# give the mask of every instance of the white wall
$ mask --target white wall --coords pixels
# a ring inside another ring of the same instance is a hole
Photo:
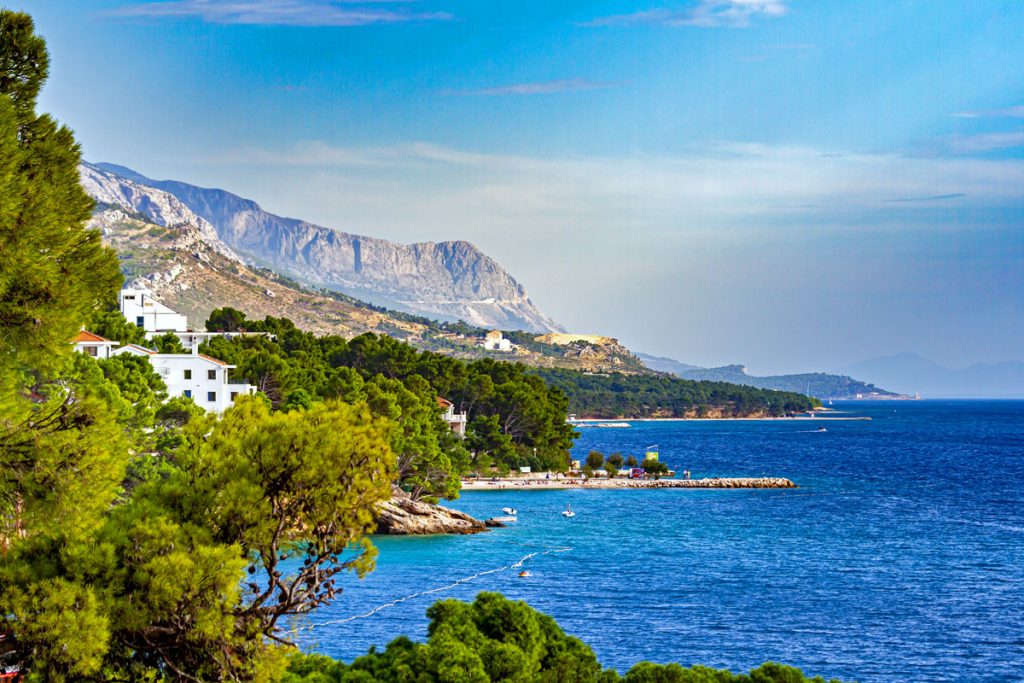
[[[143,328],[146,332],[156,332],[169,331],[184,332],[188,330],[188,322],[186,316],[178,313],[153,299],[151,294],[148,290],[140,289],[123,289],[120,293],[120,310],[128,322]]]

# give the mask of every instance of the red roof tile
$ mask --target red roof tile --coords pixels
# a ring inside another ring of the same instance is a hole
[[[90,342],[99,342],[116,343],[83,329],[76,336],[72,341],[72,343]]]

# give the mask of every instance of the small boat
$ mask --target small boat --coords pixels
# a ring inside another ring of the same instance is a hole
[[[571,504],[567,504],[566,509],[561,512],[562,516],[569,518],[573,517],[577,514],[571,509]]]
[[[519,573],[518,576],[522,578],[526,578],[532,576],[532,574],[528,571],[524,570]]]
[[[517,521],[517,517],[512,515],[506,516],[498,516],[490,518],[488,521],[503,523],[513,523]]]
[[[517,510],[515,508],[509,507],[505,507],[501,509],[505,514],[510,515],[515,515],[517,514]]]
[[[822,426],[819,426],[817,430],[819,432],[825,432],[827,431],[826,427]]]

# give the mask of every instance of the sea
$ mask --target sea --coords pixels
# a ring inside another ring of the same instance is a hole
[[[641,456],[652,445],[673,470],[689,469],[693,476],[787,476],[800,486],[793,490],[595,490],[466,492],[450,505],[480,518],[500,515],[505,505],[518,509],[518,523],[480,535],[413,538],[379,537],[377,569],[362,580],[347,575],[342,597],[299,623],[302,647],[348,661],[400,635],[426,639],[426,608],[440,598],[471,600],[479,591],[498,591],[552,615],[564,630],[591,645],[603,665],[624,671],[642,659],[747,671],[765,661],[785,662],[812,674],[865,683],[904,681],[1024,681],[1024,401],[923,401],[835,402],[835,417],[867,417],[871,420],[634,422],[629,429],[581,428],[573,457],[584,457],[591,449]],[[578,514],[570,519],[559,514],[569,503]]]

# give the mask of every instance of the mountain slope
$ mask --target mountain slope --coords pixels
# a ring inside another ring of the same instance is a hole
[[[147,287],[164,303],[187,316],[193,328],[201,330],[212,309],[229,306],[245,312],[250,318],[259,319],[269,316],[289,318],[301,329],[318,334],[337,334],[348,338],[366,332],[384,334],[407,341],[417,348],[431,350],[462,359],[491,358],[519,362],[543,368],[565,368],[597,373],[616,371],[634,374],[648,372],[626,349],[612,340],[603,346],[545,344],[529,332],[509,332],[517,346],[512,352],[490,352],[479,347],[487,330],[462,324],[443,324],[425,318],[384,310],[340,293],[313,290],[271,271],[245,262],[219,241],[208,225],[196,224],[166,194],[152,188],[126,188],[128,197],[108,193],[106,203],[94,214],[90,225],[102,231],[104,242],[117,251],[127,281]],[[114,200],[133,206],[148,202],[162,207],[165,224],[157,224],[136,211],[115,205]]]
[[[167,192],[212,226],[225,245],[260,264],[307,284],[341,291],[372,303],[431,317],[452,320],[462,319],[476,326],[541,332],[560,331],[560,327],[535,307],[524,288],[495,261],[465,241],[432,242],[403,245],[381,239],[350,234],[264,211],[257,203],[222,190],[202,188],[177,181],[156,181],[118,165],[98,164],[85,167],[105,173],[113,180]],[[142,205],[136,209],[155,219]]]
[[[1009,362],[989,364],[979,364],[959,369],[947,368],[917,354],[905,352],[898,354],[870,359],[850,366],[847,370],[908,393],[918,392],[925,397],[975,398],[1009,398],[1024,397],[1024,362]]]

